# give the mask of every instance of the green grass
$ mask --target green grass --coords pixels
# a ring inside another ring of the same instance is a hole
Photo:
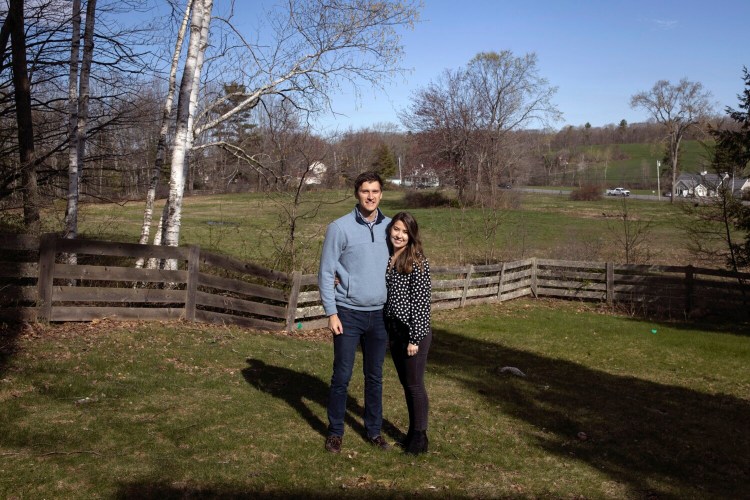
[[[662,174],[667,171],[668,166],[664,164],[664,144],[634,143],[633,144],[599,145],[585,147],[587,157],[592,158],[601,157],[601,153],[606,150],[617,151],[625,155],[626,159],[612,159],[587,162],[586,171],[580,174],[582,182],[592,182],[610,187],[621,186],[631,189],[634,193],[633,187],[637,185],[648,185],[647,193],[657,188],[656,176],[657,161],[662,161],[661,170]],[[695,173],[705,169],[710,163],[707,159],[707,154],[703,145],[698,140],[688,140],[681,143],[679,172]],[[576,154],[572,154],[571,164],[576,162]]]
[[[415,459],[397,451],[380,452],[363,441],[361,416],[363,380],[358,368],[352,380],[344,450],[338,457],[324,452],[325,405],[332,358],[331,342],[313,338],[255,333],[240,329],[178,323],[63,325],[16,332],[4,329],[0,374],[0,498],[121,498],[358,497],[403,497],[642,498],[736,498],[746,495],[750,459],[746,420],[750,411],[749,324],[711,325],[651,322],[610,314],[576,302],[520,301],[434,313],[435,338],[428,365],[427,383],[430,396],[430,454]],[[384,433],[390,441],[400,438],[408,423],[403,398],[391,361],[386,359],[384,389]],[[514,366],[526,372],[526,379],[499,372],[502,366]]]
[[[478,209],[434,208],[409,209],[419,221],[427,255],[434,264],[448,265],[517,259],[531,257],[624,262],[624,252],[617,238],[622,225],[616,220],[622,209],[622,200],[605,197],[598,201],[573,201],[564,196],[520,192],[510,190],[499,193],[508,203],[495,213]],[[181,245],[195,244],[206,250],[219,252],[271,267],[285,232],[280,216],[282,209],[264,194],[244,194],[191,197],[185,199],[181,238]],[[654,222],[646,239],[651,255],[648,264],[702,265],[688,250],[688,242],[682,229],[687,223],[686,215],[675,205],[657,201],[627,200],[629,215],[637,220]],[[320,205],[316,217],[298,222],[298,245],[302,248],[298,270],[315,273],[326,226],[329,222],[351,210],[355,200],[345,192],[322,191],[306,194],[307,207]],[[138,241],[143,205],[139,202],[124,205],[85,205],[81,215],[81,233],[87,237],[119,241]],[[406,208],[403,191],[386,190],[381,207],[388,216]],[[489,225],[497,223],[496,233],[487,239]]]

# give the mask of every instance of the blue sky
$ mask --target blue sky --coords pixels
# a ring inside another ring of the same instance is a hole
[[[381,90],[362,88],[360,102],[356,103],[353,94],[345,92],[334,97],[334,109],[347,116],[321,117],[319,125],[327,131],[367,127],[380,123],[399,123],[397,112],[408,106],[412,93],[437,78],[444,69],[464,67],[477,52],[509,50],[517,56],[532,52],[537,54],[539,73],[558,89],[554,102],[564,115],[557,128],[567,125],[581,126],[588,122],[597,127],[625,119],[630,123],[648,120],[644,112],[629,108],[630,97],[637,92],[650,89],[657,80],[666,79],[675,83],[684,77],[702,83],[712,94],[718,111],[727,106],[737,107],[737,96],[743,89],[742,66],[750,66],[750,43],[747,36],[750,16],[750,0],[677,1],[641,0],[579,1],[425,0],[420,23],[402,39],[405,51],[403,66],[412,70]]]

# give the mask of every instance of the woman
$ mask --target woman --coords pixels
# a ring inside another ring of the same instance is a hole
[[[409,418],[409,427],[403,447],[407,453],[418,454],[426,452],[428,447],[427,429],[428,417],[428,398],[424,383],[424,376],[428,352],[432,338],[430,323],[431,285],[429,265],[423,253],[416,220],[408,212],[400,212],[393,217],[388,229],[389,244],[391,253],[386,274],[387,298],[385,309],[386,328],[389,334],[390,352],[405,394]]]

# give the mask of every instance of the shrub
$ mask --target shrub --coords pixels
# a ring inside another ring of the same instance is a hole
[[[447,207],[451,205],[451,199],[443,193],[438,191],[423,192],[421,191],[408,191],[404,198],[404,203],[407,208],[422,208],[443,207]]]
[[[582,185],[579,189],[573,190],[570,194],[570,199],[576,201],[591,201],[600,200],[602,197],[602,189],[600,186],[593,184]]]

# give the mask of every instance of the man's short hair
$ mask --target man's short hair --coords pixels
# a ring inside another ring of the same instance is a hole
[[[356,197],[359,189],[363,183],[368,182],[378,182],[382,190],[384,183],[380,175],[377,172],[369,171],[361,173],[356,179],[354,186],[354,193]]]

